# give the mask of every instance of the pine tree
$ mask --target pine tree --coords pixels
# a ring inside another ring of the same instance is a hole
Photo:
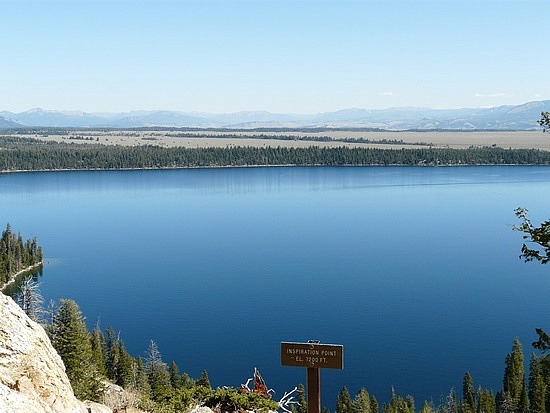
[[[463,407],[462,409],[463,413],[476,413],[476,406],[474,389],[473,380],[469,372],[466,372],[463,381]]]
[[[154,400],[157,400],[163,396],[170,388],[170,377],[166,365],[162,360],[161,355],[155,342],[151,340],[147,352],[145,366],[145,370],[151,390],[151,394]]]
[[[116,384],[121,386],[127,388],[131,387],[133,383],[133,360],[126,350],[122,339],[119,339],[118,344],[118,354],[117,375],[117,379]]]
[[[529,405],[531,413],[546,413],[546,409],[547,387],[544,378],[539,358],[533,353],[530,360],[529,387]]]
[[[496,402],[494,394],[490,391],[482,389],[480,385],[477,392],[477,398],[476,413],[496,413],[497,409],[496,408]]]
[[[511,403],[513,411],[519,413],[527,413],[527,397],[524,364],[524,359],[522,346],[517,337],[515,338],[511,353],[506,356],[505,365],[505,371],[503,381],[503,396],[506,395],[502,400]]]
[[[118,340],[115,331],[110,325],[106,330],[105,339],[105,350],[104,354],[105,360],[105,368],[107,376],[111,381],[116,382],[117,378],[117,368],[119,355],[118,352]]]
[[[512,397],[509,393],[505,391],[501,393],[497,393],[496,401],[498,409],[498,413],[516,413],[517,408]]]
[[[413,396],[409,395],[407,395],[405,399],[410,412],[413,413],[415,412],[415,402]]]
[[[170,381],[173,388],[178,389],[182,388],[183,386],[183,382],[182,378],[179,373],[179,369],[175,361],[172,361],[169,368],[170,377]]]
[[[385,408],[386,413],[414,413],[414,399],[409,394],[405,401],[402,397],[397,395],[393,387],[392,388],[392,397],[390,402]]]
[[[146,399],[150,397],[151,389],[148,380],[146,372],[142,359],[138,356],[134,361],[133,367],[134,375],[133,384],[133,388],[139,391],[142,395]]]
[[[297,387],[297,394],[298,410],[297,408],[298,413],[307,413],[307,400],[305,387],[301,382]]]
[[[98,371],[102,375],[106,375],[104,354],[103,350],[105,346],[105,340],[103,334],[101,330],[98,322],[92,331],[90,340],[92,349],[92,358],[95,365]]]
[[[521,393],[517,411],[519,413],[528,413],[529,409],[529,405],[527,389],[526,381],[525,377],[525,373],[524,373]]]
[[[371,401],[371,413],[379,413],[379,404],[375,396],[373,395],[372,394]]]
[[[435,410],[432,404],[425,400],[420,411],[420,413],[433,413]]]
[[[202,371],[201,375],[195,384],[197,386],[204,387],[208,389],[211,389],[211,386],[207,371],[205,370]]]
[[[194,381],[188,374],[184,372],[181,377],[182,379],[182,387],[185,388],[191,388],[193,385],[194,387]]]
[[[337,400],[335,413],[353,413],[353,407],[350,394],[349,393],[348,389],[344,386],[338,395]]]
[[[353,403],[353,413],[371,413],[370,396],[368,392],[365,388],[361,388],[354,398]]]
[[[458,413],[458,408],[456,392],[454,388],[451,388],[448,395],[446,397],[444,403],[442,407],[442,411],[445,413]]]
[[[78,305],[72,300],[60,300],[60,305],[54,317],[53,327],[52,325],[53,337],[52,344],[62,358],[66,368],[66,372],[72,385],[75,396],[80,399],[97,400],[101,392],[102,387],[99,374],[93,362],[93,354],[89,334],[86,327],[84,318]]]

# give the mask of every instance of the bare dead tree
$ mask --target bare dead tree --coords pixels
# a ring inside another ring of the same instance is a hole
[[[27,276],[22,280],[16,300],[25,313],[34,321],[40,323],[42,322],[45,312],[43,308],[44,299],[40,291],[39,283],[33,280],[32,276]]]
[[[294,401],[294,397],[293,393],[295,393],[298,389],[296,386],[292,391],[288,392],[285,392],[282,398],[277,402],[279,406],[280,409],[287,413],[291,413],[291,405],[294,404],[299,404],[295,399]]]

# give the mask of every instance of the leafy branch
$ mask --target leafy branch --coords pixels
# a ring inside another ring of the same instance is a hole
[[[539,125],[543,127],[543,131],[546,132],[546,131],[550,131],[550,112],[542,112],[541,115],[541,119],[538,121]]]
[[[521,225],[514,225],[514,230],[524,233],[523,238],[528,242],[523,244],[519,258],[527,262],[536,260],[543,264],[550,262],[550,220],[541,223],[540,227],[535,227],[528,217],[528,210],[524,208],[516,208],[515,213],[518,218],[522,220]],[[526,243],[535,244],[534,248],[530,248]]]

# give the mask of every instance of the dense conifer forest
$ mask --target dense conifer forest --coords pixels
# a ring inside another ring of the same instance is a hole
[[[20,233],[16,234],[12,231],[10,224],[8,223],[0,238],[0,285],[2,285],[10,280],[11,277],[25,269],[36,265],[42,262],[42,249],[38,244],[36,238],[29,239],[24,242]]]
[[[465,149],[418,148],[414,149],[389,149],[309,146],[305,148],[267,147],[190,148],[175,147],[170,148],[148,145],[134,147],[85,144],[44,142],[35,139],[14,137],[0,137],[0,171],[76,170],[99,169],[106,170],[127,169],[174,168],[295,165],[304,166],[381,166],[392,165],[415,166],[462,165],[550,165],[550,152],[532,149],[505,149],[497,147],[480,147]]]

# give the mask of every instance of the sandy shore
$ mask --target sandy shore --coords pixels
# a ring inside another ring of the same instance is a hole
[[[74,130],[64,134],[49,133],[45,134],[9,135],[3,134],[2,136],[30,137],[46,141],[65,142],[130,146],[153,145],[165,147],[182,147],[191,148],[244,146],[259,147],[306,147],[310,146],[331,147],[345,146],[395,149],[408,148],[451,148],[462,149],[470,147],[491,146],[516,149],[538,149],[550,151],[550,135],[540,131],[464,132],[387,132],[335,131],[311,132],[292,131],[286,132],[261,132],[195,131],[191,132],[173,131],[124,131]],[[397,144],[346,142],[336,140],[325,142],[321,141],[277,139],[280,135],[313,138],[329,137],[333,139],[367,139],[371,141],[393,140],[402,142]],[[269,139],[259,137],[259,135],[269,136]],[[233,135],[230,137],[222,137],[222,135]]]

